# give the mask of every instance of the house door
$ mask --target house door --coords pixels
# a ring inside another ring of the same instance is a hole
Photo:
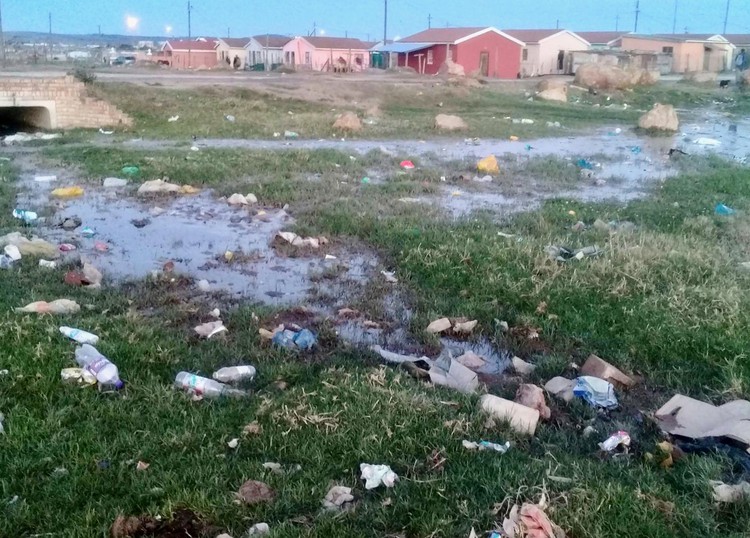
[[[489,52],[480,52],[479,70],[482,76],[487,77],[489,76]]]
[[[560,50],[558,54],[557,63],[557,67],[558,73],[561,73],[564,69],[565,51]]]
[[[704,54],[703,71],[707,72],[711,71],[711,59],[712,49],[707,47],[704,47]]]

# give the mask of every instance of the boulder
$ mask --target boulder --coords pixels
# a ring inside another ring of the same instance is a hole
[[[554,89],[562,88],[563,87],[567,89],[568,83],[565,79],[555,78],[545,78],[538,83],[537,90],[538,92],[542,92],[547,90]]]
[[[717,79],[718,74],[713,72],[697,71],[699,72],[690,72],[685,74],[685,79],[692,82],[701,84],[715,82]]]
[[[656,103],[652,109],[641,117],[638,124],[641,129],[650,129],[676,132],[679,128],[679,120],[676,111],[672,105],[664,105]]]
[[[595,63],[581,65],[576,72],[575,79],[576,84],[587,88],[608,89],[620,90],[629,89],[641,85],[651,85],[657,83],[660,77],[658,73],[642,69],[632,68],[624,70],[619,67]]]
[[[447,75],[451,77],[465,77],[465,71],[463,66],[455,63],[451,60],[447,59],[442,65],[439,70],[439,73],[443,75]]]
[[[568,102],[568,90],[567,86],[559,86],[561,87],[551,88],[547,89],[538,93],[538,97],[543,100],[547,101]]]
[[[356,113],[352,112],[346,112],[339,115],[334,124],[332,128],[347,131],[358,131],[362,129],[362,125],[361,121]]]
[[[446,131],[463,130],[468,129],[468,125],[461,117],[453,115],[440,114],[435,117],[435,128],[439,130],[448,130]]]

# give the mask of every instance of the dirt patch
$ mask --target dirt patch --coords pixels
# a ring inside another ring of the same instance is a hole
[[[146,537],[169,538],[213,538],[221,532],[221,528],[205,523],[202,518],[189,509],[180,509],[173,514],[169,520],[162,520],[149,516],[117,516],[110,530],[110,537],[115,538],[133,538]]]

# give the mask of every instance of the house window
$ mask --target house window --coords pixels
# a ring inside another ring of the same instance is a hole
[[[528,59],[528,49],[524,48],[522,52],[522,59],[523,61],[527,61]]]
[[[428,49],[427,54],[427,65],[433,65],[434,59],[434,52],[432,49]]]
[[[666,46],[662,48],[662,53],[669,54],[673,54],[674,50],[673,47],[669,46]]]
[[[305,55],[305,64],[311,64],[311,54],[310,52],[306,52]]]

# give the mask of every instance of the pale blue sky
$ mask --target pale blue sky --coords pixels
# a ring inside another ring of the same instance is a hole
[[[619,14],[619,29],[634,30],[635,0],[476,0],[449,2],[442,0],[389,0],[389,38],[408,35],[426,28],[428,13],[433,16],[433,26],[476,26],[491,25],[502,28],[554,28],[559,18],[560,27],[576,30],[614,30]],[[381,39],[383,34],[383,0],[191,0],[193,5],[193,35],[225,36],[229,27],[233,37],[270,32],[301,36],[312,31],[314,23],[328,35],[344,35],[347,31],[350,37]],[[164,35],[166,27],[171,27],[173,35],[187,35],[187,0],[1,0],[5,30],[48,31],[48,12],[52,13],[53,31],[57,33],[96,33],[100,24],[102,33],[128,33],[142,35]],[[727,0],[678,0],[677,31],[722,33]],[[640,0],[639,33],[664,33],[672,31],[675,0]],[[731,0],[728,33],[750,33],[750,6],[748,0]],[[126,16],[138,17],[139,23],[136,31],[127,31]]]

